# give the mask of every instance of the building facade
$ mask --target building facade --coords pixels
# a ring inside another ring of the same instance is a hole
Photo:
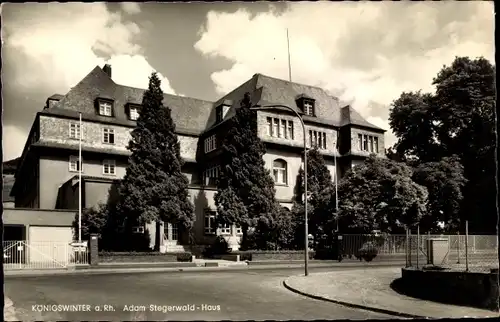
[[[341,106],[339,100],[329,95],[322,89],[255,74],[252,78],[215,102],[165,94],[163,104],[170,107],[181,147],[181,156],[185,162],[183,171],[189,181],[189,194],[194,205],[196,218],[194,236],[198,244],[210,244],[216,235],[224,235],[235,248],[242,232],[238,227],[215,227],[216,208],[214,203],[215,185],[219,167],[218,162],[219,149],[225,133],[226,121],[232,117],[245,93],[250,92],[252,103],[260,106],[281,104],[291,107],[301,114],[306,125],[306,134],[302,130],[300,120],[289,111],[280,108],[258,111],[258,136],[266,145],[265,162],[276,183],[276,198],[283,206],[291,209],[296,176],[302,164],[303,134],[309,146],[318,146],[334,179],[365,159],[370,153],[384,156],[384,131],[366,121],[351,106]],[[111,66],[105,65],[102,69],[97,66],[65,95],[54,95],[48,98],[42,111],[37,113],[20,160],[11,194],[15,200],[15,207],[46,209],[78,209],[78,170],[82,169],[82,204],[84,208],[106,202],[120,180],[125,174],[129,152],[127,148],[131,131],[135,126],[144,90],[115,84],[112,79]],[[180,236],[175,225],[167,224],[151,224],[146,227],[152,237],[152,245],[168,251],[180,250],[187,241],[185,236]],[[78,157],[80,133],[82,137],[82,161]],[[78,125],[80,112],[82,116],[82,126]]]

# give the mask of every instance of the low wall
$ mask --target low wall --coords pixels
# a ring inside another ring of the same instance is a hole
[[[402,268],[402,284],[405,294],[423,299],[452,304],[469,306],[494,310],[498,310],[499,290],[498,281],[498,272],[482,273],[444,270],[440,271],[434,270],[420,270],[413,268]]]
[[[240,261],[254,261],[277,260],[300,260],[304,259],[304,251],[254,251],[250,250],[248,251],[234,251],[230,253],[233,255],[240,255]],[[309,251],[309,257],[310,259],[314,258],[314,251]]]
[[[181,261],[180,254],[182,253],[173,253],[143,252],[139,252],[135,253],[131,252],[115,252],[111,253],[103,252],[99,252],[99,263],[149,263],[172,262],[176,262]],[[191,254],[187,253],[182,255],[182,261],[190,260]]]

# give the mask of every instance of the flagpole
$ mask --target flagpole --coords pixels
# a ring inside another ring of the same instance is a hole
[[[80,112],[79,114],[79,156],[78,160],[79,176],[79,213],[78,217],[79,223],[78,228],[79,226],[79,233],[78,231],[79,240],[78,240],[81,245],[82,241],[82,235],[81,237],[82,231],[82,186],[81,182],[82,178],[82,128],[82,116]]]
[[[289,39],[288,28],[286,29],[287,33],[287,40],[288,56],[288,63],[289,75],[289,79],[290,83],[292,80],[291,67],[290,50]]]

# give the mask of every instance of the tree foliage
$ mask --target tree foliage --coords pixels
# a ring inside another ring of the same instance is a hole
[[[175,125],[172,119],[170,108],[163,106],[163,93],[160,87],[161,81],[154,72],[150,77],[148,89],[144,93],[141,109],[136,128],[132,131],[128,149],[132,152],[124,179],[121,182],[119,189],[120,199],[115,209],[125,221],[125,227],[161,220],[165,222],[178,223],[188,231],[192,226],[194,221],[194,209],[189,199],[188,192],[188,180],[181,171],[183,161],[180,155],[180,145],[175,130]]]
[[[246,93],[234,117],[229,119],[227,132],[222,143],[220,163],[221,169],[217,185],[217,192],[214,197],[218,212],[217,223],[237,224],[243,228],[243,239],[241,247],[245,248],[246,239],[249,227],[271,227],[275,214],[279,212],[279,206],[275,198],[274,182],[265,166],[263,156],[267,150],[257,135],[257,120],[255,111],[251,110],[252,104],[250,94]]]
[[[308,198],[308,230],[312,235],[317,236],[322,233],[327,223],[332,219],[335,214],[335,189],[331,174],[327,167],[323,158],[317,147],[315,147],[307,152],[307,168]],[[301,167],[298,174],[295,188],[295,192],[293,210],[296,218],[304,218],[304,171]],[[303,232],[298,234],[300,243],[304,240]],[[303,227],[304,220],[300,220]]]
[[[463,198],[462,191],[466,181],[463,175],[463,168],[458,157],[453,156],[449,158],[445,157],[438,162],[430,162],[419,165],[415,170],[413,176],[413,180],[417,183],[427,188],[429,193],[429,200],[427,208],[429,215],[426,224],[421,223],[421,228],[429,230],[437,226],[438,221],[444,222],[447,229],[457,229],[459,222],[459,217],[460,205]]]
[[[91,234],[101,234],[103,230],[107,224],[108,214],[106,205],[99,205],[91,208],[87,208],[82,210],[81,221],[81,235],[82,241],[88,241]],[[74,239],[78,241],[79,235],[79,214],[77,213],[73,222]]]
[[[393,102],[390,114],[390,125],[397,137],[396,150],[408,160],[413,160],[415,164],[430,162],[438,162],[445,157],[458,156],[463,167],[464,175],[467,181],[463,189],[464,197],[461,209],[461,218],[470,220],[470,230],[481,233],[496,232],[497,211],[496,206],[496,189],[495,174],[496,170],[495,155],[496,134],[495,129],[495,68],[484,58],[472,59],[465,57],[457,57],[450,66],[444,66],[434,79],[435,93],[431,94],[418,92],[402,93],[400,97]]]
[[[403,163],[398,163],[391,160],[370,156],[364,163],[348,171],[339,184],[339,210],[340,224],[345,230],[358,233],[369,233],[374,230],[379,230],[390,233],[400,232],[406,227],[412,227],[417,224],[426,213],[427,189],[412,181],[412,169]]]

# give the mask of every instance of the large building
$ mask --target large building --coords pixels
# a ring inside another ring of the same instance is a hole
[[[37,113],[17,168],[16,179],[11,194],[15,199],[15,207],[47,209],[78,209],[78,170],[82,166],[82,203],[84,208],[106,202],[116,183],[125,175],[128,157],[130,153],[127,149],[131,131],[135,126],[144,90],[116,84],[112,79],[111,66],[106,65],[102,68],[96,67],[65,95],[55,94],[47,99],[45,107]],[[342,106],[338,99],[329,95],[321,88],[294,83],[255,73],[252,78],[215,102],[165,94],[163,104],[171,108],[181,148],[181,155],[185,162],[183,171],[188,179],[190,196],[195,208],[196,222],[194,228],[194,236],[198,244],[210,243],[216,235],[225,235],[231,244],[235,245],[241,232],[237,227],[215,227],[215,179],[219,173],[217,161],[219,148],[225,132],[225,121],[233,116],[246,91],[250,93],[254,104],[263,105],[279,104],[289,106],[301,114],[306,125],[307,146],[318,145],[333,177],[343,175],[347,169],[361,162],[371,153],[384,155],[384,131],[368,122],[349,106]],[[265,162],[275,180],[277,199],[284,207],[291,208],[296,177],[302,163],[303,133],[300,121],[294,114],[281,108],[258,111],[258,135],[266,145]],[[152,225],[147,227],[152,236],[162,236],[151,240],[165,250],[179,250],[186,241],[172,224]],[[80,130],[82,134],[82,161],[78,160]],[[78,126],[80,111],[82,116],[82,127]]]

